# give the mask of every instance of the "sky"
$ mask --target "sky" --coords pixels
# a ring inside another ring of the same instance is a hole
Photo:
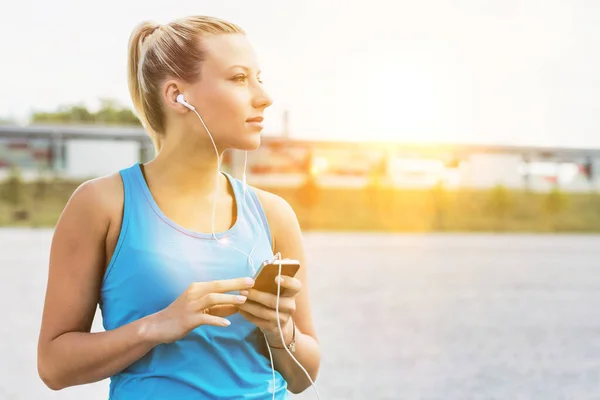
[[[101,2],[21,0],[0,11],[0,118],[26,119],[32,111],[53,111],[59,106],[82,102],[93,109],[101,98],[111,98],[131,107],[126,79],[127,41],[134,26],[147,19],[164,24],[177,17],[196,14],[213,15],[235,22],[245,29],[259,57],[266,86],[275,102],[266,113],[265,134],[278,134],[282,129],[282,112],[288,109],[291,137],[314,139],[499,144],[554,146],[600,147],[600,2],[593,0],[442,0],[390,1],[386,0],[218,1],[179,0],[175,2],[152,0],[105,0]]]

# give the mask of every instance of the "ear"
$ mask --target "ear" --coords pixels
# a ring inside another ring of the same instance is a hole
[[[168,80],[163,84],[162,89],[162,95],[165,106],[170,109],[179,114],[184,114],[190,110],[182,104],[177,102],[177,96],[183,92],[183,88],[180,82],[176,80]]]

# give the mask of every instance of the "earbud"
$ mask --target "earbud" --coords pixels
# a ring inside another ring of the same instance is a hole
[[[176,99],[177,102],[183,105],[187,108],[191,110],[195,110],[195,107],[185,101],[183,94],[179,94]]]

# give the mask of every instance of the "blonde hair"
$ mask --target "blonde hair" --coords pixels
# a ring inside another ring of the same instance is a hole
[[[175,20],[165,25],[161,25],[151,22],[143,22],[134,29],[129,40],[128,79],[129,90],[136,113],[153,142],[156,152],[160,150],[162,137],[164,133],[164,114],[161,107],[160,88],[161,83],[168,77],[178,78],[188,82],[192,82],[199,78],[200,66],[206,55],[201,46],[202,37],[224,34],[245,34],[242,28],[232,23],[214,17],[202,16],[192,16]]]

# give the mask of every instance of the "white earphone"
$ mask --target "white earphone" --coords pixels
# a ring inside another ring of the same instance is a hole
[[[210,138],[216,153],[217,159],[217,175],[221,174],[220,168],[221,166],[221,160],[219,156],[217,147],[208,128],[194,106],[193,106],[186,101],[183,94],[179,94],[176,98],[177,102],[194,112],[204,127]],[[218,242],[238,251],[248,257],[248,262],[255,273],[254,263],[251,256],[257,244],[255,244],[249,254],[232,246],[222,242],[216,236],[214,227],[218,188],[218,184],[219,180],[217,178],[217,184],[215,191],[213,203],[212,226],[212,234],[214,239]],[[305,374],[311,383],[317,395],[317,398],[320,398],[315,384],[306,370],[286,347],[287,352]],[[278,287],[276,303],[276,313],[281,340],[284,341],[283,331],[280,324],[279,311],[280,285],[278,282]],[[243,177],[243,205],[246,205],[246,176],[247,152],[246,152]],[[275,374],[273,358],[270,347],[267,342],[267,347],[269,354],[272,368],[273,378],[273,386],[275,382]],[[262,230],[262,225],[253,217],[258,227]],[[281,262],[279,265],[279,276],[281,276]],[[275,391],[273,387],[273,400],[275,397]],[[281,255],[277,253],[278,259],[281,260]],[[267,340],[265,334],[265,341]]]
[[[195,111],[195,107],[185,101],[183,94],[179,94],[176,98],[176,101],[189,109],[193,111]]]

